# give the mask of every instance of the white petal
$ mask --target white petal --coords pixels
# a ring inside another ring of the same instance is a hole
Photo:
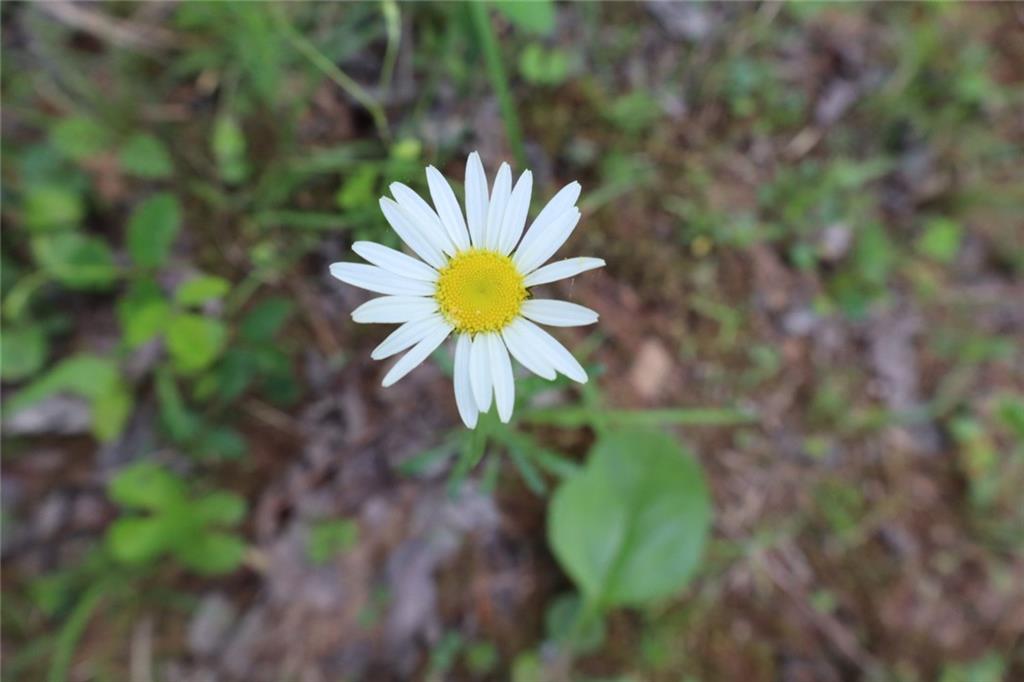
[[[371,352],[370,357],[375,360],[381,360],[407,349],[420,341],[445,320],[438,314],[433,314],[428,317],[407,322],[396,329],[380,344]]]
[[[518,180],[512,192],[502,220],[499,236],[498,251],[504,255],[510,253],[519,241],[522,235],[530,203],[532,188],[532,175],[531,171],[525,171]]]
[[[538,230],[536,238],[527,244],[525,238],[523,244],[512,259],[520,272],[527,275],[543,264],[561,247],[571,234],[582,215],[576,208],[570,208],[557,219],[546,225],[543,230]],[[527,235],[527,239],[535,233],[532,229]]]
[[[472,245],[478,247],[483,247],[489,201],[488,196],[488,182],[478,152],[473,152],[469,156],[467,161],[465,179],[465,200],[467,221]]]
[[[578,182],[572,182],[561,189],[542,209],[531,224],[523,240],[520,251],[529,246],[546,232],[550,228],[550,224],[572,208],[574,208],[582,189]]]
[[[595,311],[580,305],[565,301],[546,299],[532,299],[523,303],[521,313],[524,317],[544,325],[565,327],[589,325],[597,322],[599,316]]]
[[[440,172],[432,166],[428,166],[426,170],[429,190],[438,214],[449,237],[458,250],[468,249],[470,245],[469,236],[460,206],[450,185]]]
[[[556,373],[554,368],[551,364],[537,348],[528,343],[520,327],[521,321],[517,319],[507,326],[501,333],[509,352],[522,365],[532,372],[545,379],[552,380],[556,378]]]
[[[390,272],[413,279],[431,282],[435,282],[438,278],[438,272],[423,262],[389,247],[370,241],[358,241],[353,244],[352,248],[357,254],[369,262]]]
[[[485,335],[490,361],[495,397],[495,402],[500,420],[505,424],[510,421],[514,406],[514,381],[510,359],[504,343],[499,335],[495,333],[489,333]]]
[[[382,296],[366,302],[355,309],[351,314],[353,320],[358,323],[402,323],[427,317],[438,311],[437,301],[431,297],[397,296]]]
[[[574,257],[551,263],[536,270],[525,278],[524,285],[530,287],[548,283],[572,277],[583,272],[605,266],[604,259],[589,257]]]
[[[507,163],[503,163],[500,167],[495,179],[489,201],[486,225],[483,242],[486,249],[497,249],[502,220],[509,200],[511,189],[511,169]]]
[[[405,355],[397,361],[387,373],[382,381],[383,387],[389,387],[399,380],[424,361],[448,336],[452,328],[450,324],[439,321],[427,336],[421,340]]]
[[[397,202],[404,212],[420,227],[422,232],[437,249],[454,256],[455,248],[437,214],[418,193],[402,183],[396,182],[390,185],[390,189]]]
[[[330,266],[331,275],[344,282],[360,288],[379,293],[393,295],[426,296],[434,295],[435,285],[431,283],[407,278],[375,266],[358,263],[335,263]]]
[[[484,334],[477,334],[471,343],[469,372],[472,390],[478,408],[481,413],[487,412],[490,408],[492,397],[492,384],[490,360]]]
[[[478,416],[478,410],[470,381],[470,350],[471,342],[469,334],[460,334],[456,342],[454,366],[454,378],[453,382],[457,407],[461,418],[468,428],[475,428]]]
[[[441,251],[424,234],[421,228],[415,224],[395,201],[383,196],[380,200],[380,206],[386,219],[405,244],[409,246],[419,257],[435,268],[440,268],[444,266],[447,260]]]
[[[582,367],[563,345],[545,331],[536,325],[524,319],[520,319],[525,342],[530,343],[552,364],[557,371],[580,383],[586,383],[588,377]]]

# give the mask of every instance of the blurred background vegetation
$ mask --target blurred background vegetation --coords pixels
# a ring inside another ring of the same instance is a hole
[[[1024,679],[1024,8],[1021,4],[384,3],[126,2],[2,3],[3,679],[8,680],[515,680],[867,680],[973,682]],[[376,201],[396,179],[424,189],[423,166],[433,163],[457,180],[475,148],[491,173],[503,159],[535,171],[536,207],[571,179],[583,182],[583,221],[566,252],[605,257],[609,267],[555,287],[603,316],[597,328],[560,334],[592,374],[584,388],[523,378],[515,422],[466,432],[457,421],[446,352],[389,390],[378,387],[385,366],[368,358],[384,332],[349,322],[364,294],[330,279],[326,270],[359,238],[395,244]]]

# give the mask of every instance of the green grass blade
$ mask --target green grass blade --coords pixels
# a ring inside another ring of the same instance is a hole
[[[525,153],[520,125],[497,39],[494,33],[489,14],[489,5],[484,2],[469,2],[468,7],[485,61],[488,76],[497,96],[509,144],[520,169],[524,169],[526,165]]]

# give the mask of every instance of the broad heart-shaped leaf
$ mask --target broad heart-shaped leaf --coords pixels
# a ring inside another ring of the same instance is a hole
[[[243,541],[235,535],[223,532],[209,531],[204,529],[190,537],[184,538],[173,547],[174,554],[187,566],[200,573],[211,574],[226,573],[232,571],[240,565],[244,557],[246,547]]]
[[[194,373],[206,368],[219,357],[227,339],[227,330],[223,323],[218,320],[195,314],[186,313],[175,316],[170,322],[166,338],[168,349],[176,368],[183,373]]]
[[[148,198],[137,207],[129,220],[127,236],[127,246],[133,260],[142,267],[158,267],[164,263],[181,226],[181,209],[177,198],[169,192],[160,192]]]
[[[183,503],[186,498],[186,489],[184,481],[172,473],[151,462],[142,461],[120,470],[108,485],[108,496],[122,507],[155,510],[166,510]]]
[[[700,465],[671,437],[656,431],[622,430],[604,436],[592,450],[589,461],[581,473],[563,483],[553,498],[548,519],[548,536],[555,555],[588,601],[603,609],[618,605],[638,605],[675,593],[690,578],[701,557],[711,519],[710,498]]]
[[[110,527],[106,537],[107,545],[114,557],[123,563],[137,565],[145,563],[155,558],[166,549],[169,537],[162,517],[129,517],[118,518]]]

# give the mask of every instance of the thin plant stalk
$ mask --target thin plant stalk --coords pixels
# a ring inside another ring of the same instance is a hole
[[[495,37],[488,10],[488,4],[484,2],[469,2],[468,7],[485,61],[488,76],[497,96],[509,144],[518,165],[521,169],[526,166],[525,152],[520,124],[496,36]]]
[[[390,140],[390,131],[384,110],[374,97],[356,81],[346,74],[307,39],[298,32],[288,20],[280,6],[276,6],[273,14],[283,34],[291,44],[317,68],[354,99],[369,111],[379,135],[385,140]]]

